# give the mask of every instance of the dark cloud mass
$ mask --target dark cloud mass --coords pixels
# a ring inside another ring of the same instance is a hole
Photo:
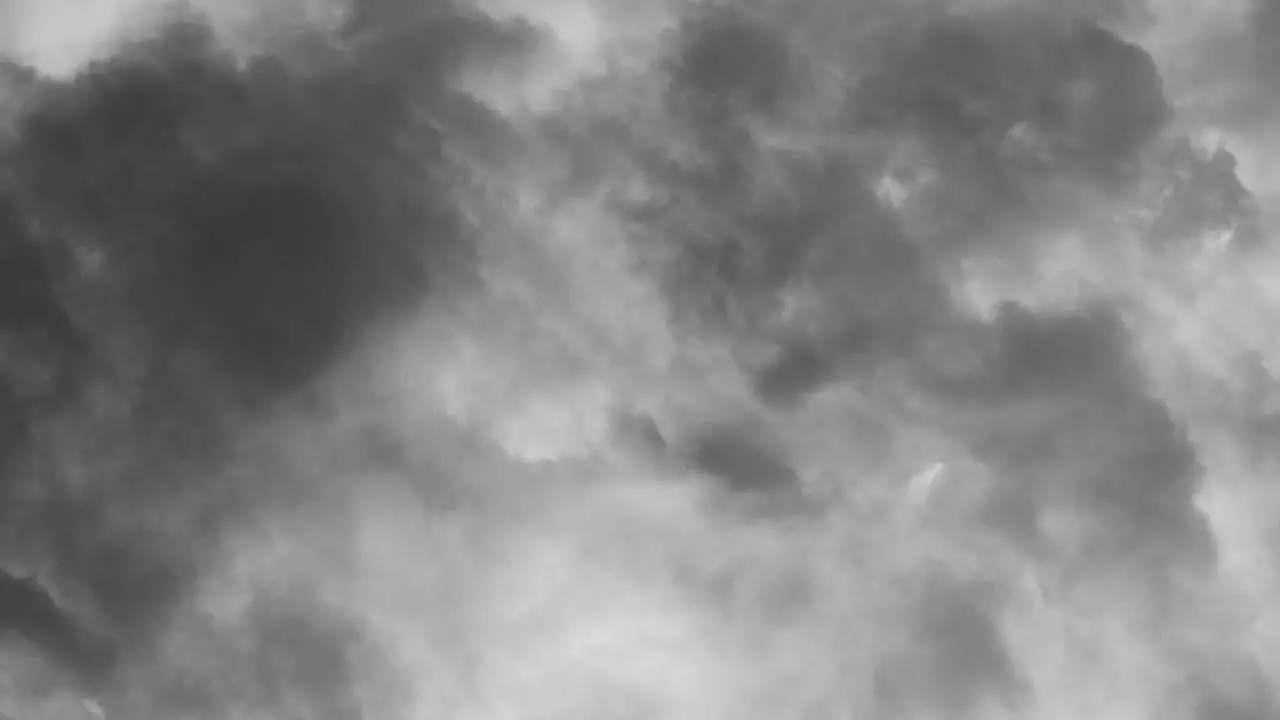
[[[302,391],[370,330],[428,298],[439,280],[460,281],[470,268],[468,230],[452,194],[462,168],[450,163],[445,131],[457,142],[472,142],[498,121],[474,122],[487,111],[454,87],[452,76],[465,62],[490,61],[530,44],[531,34],[440,3],[369,3],[342,32],[308,31],[308,52],[239,59],[231,56],[199,16],[181,14],[153,36],[131,42],[63,82],[13,70],[34,85],[13,117],[12,138],[0,151],[0,493],[7,558],[36,569],[43,592],[69,598],[37,625],[80,629],[50,631],[61,653],[76,654],[61,637],[92,630],[107,635],[121,658],[140,653],[199,574],[224,525],[260,487],[234,487],[219,473],[250,413]],[[304,674],[330,650],[309,651],[272,629],[262,642],[299,652],[268,672]],[[1,623],[23,623],[23,599],[0,606]],[[307,680],[316,692],[341,691],[341,674]],[[98,653],[68,663],[96,663],[98,676],[112,669]]]
[[[110,652],[102,640],[78,626],[63,608],[59,607],[37,581],[28,577],[17,577],[0,571],[0,642],[11,641],[15,637],[21,637],[52,657],[54,661],[76,673],[88,675],[95,671],[97,663],[109,659],[104,653]]]
[[[32,418],[69,388],[76,374],[75,361],[80,352],[80,340],[59,299],[55,281],[38,247],[34,245],[25,230],[22,219],[11,204],[0,206],[0,329],[0,350],[0,403],[5,409],[0,421],[0,463],[7,462],[13,449],[21,443]]]
[[[45,222],[51,235],[93,232],[97,250],[119,279],[120,302],[136,315],[147,333],[174,350],[190,347],[206,354],[250,392],[282,390],[315,373],[368,319],[411,299],[426,280],[429,267],[461,252],[461,229],[448,208],[440,143],[413,113],[419,101],[427,112],[433,98],[410,98],[406,93],[432,89],[397,86],[346,59],[333,69],[293,69],[267,58],[240,69],[218,51],[212,37],[198,25],[183,24],[81,73],[69,86],[52,89],[47,100],[21,120],[21,137],[9,160],[32,219]],[[400,156],[409,143],[419,155],[411,167]]]

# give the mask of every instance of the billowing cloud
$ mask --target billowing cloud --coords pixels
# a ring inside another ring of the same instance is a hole
[[[1265,62],[1266,6],[1241,10],[1257,26],[1190,31],[1167,1],[1059,4],[1006,1],[787,3],[437,2],[336,2],[135,10],[96,24],[95,39],[53,53],[52,26],[30,8],[4,78],[0,237],[0,626],[28,625],[23,639],[0,638],[0,663],[20,658],[93,700],[75,711],[117,717],[457,718],[735,718],[1268,717],[1275,709],[1277,563],[1274,551],[1275,320],[1269,195],[1254,151],[1269,141],[1244,121],[1242,94],[1267,82],[1244,71],[1221,97],[1203,93],[1208,78]],[[1255,40],[1196,75],[1193,49],[1246,36]]]
[[[73,620],[114,639],[127,653],[165,623],[168,609],[188,593],[223,525],[246,508],[236,494],[268,491],[236,486],[222,470],[243,412],[300,392],[357,345],[361,336],[464,276],[473,265],[466,220],[450,188],[461,168],[452,165],[438,126],[466,121],[465,133],[484,133],[483,109],[451,86],[450,76],[471,59],[484,62],[529,43],[529,36],[444,7],[412,13],[370,6],[347,36],[307,29],[316,56],[236,60],[199,16],[180,15],[154,35],[127,40],[109,57],[86,66],[67,79],[40,79],[17,115],[5,156],[3,236],[4,439],[6,536],[16,564],[39,578]]]
[[[1227,232],[1238,248],[1256,245],[1261,239],[1261,228],[1254,195],[1241,182],[1236,173],[1237,162],[1230,150],[1220,147],[1210,152],[1199,151],[1185,138],[1171,144],[1165,158],[1168,183],[1159,204],[1158,214],[1150,229],[1151,240],[1161,245],[1189,241],[1202,242],[1206,234]]]
[[[1129,345],[1128,333],[1113,312],[1101,308],[1058,317],[1040,316],[1015,306],[1006,308],[999,317],[998,351],[983,382],[996,384],[980,396],[994,402],[986,409],[962,401],[960,413],[993,413],[974,423],[975,456],[997,467],[1008,484],[994,491],[993,522],[1030,534],[1033,543],[1047,542],[1052,552],[1067,549],[1071,564],[1083,563],[1091,571],[1145,572],[1187,561],[1206,569],[1213,559],[1213,541],[1195,502],[1201,470],[1194,448],[1167,408],[1147,391]],[[1052,539],[1052,513],[1068,513],[1068,538]]]

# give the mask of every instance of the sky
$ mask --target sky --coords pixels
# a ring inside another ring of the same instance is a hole
[[[0,717],[346,720],[1270,720],[1280,711],[1280,343],[1280,176],[1276,172],[1280,6],[1268,0],[860,0],[554,0],[11,1],[0,5],[0,599]]]

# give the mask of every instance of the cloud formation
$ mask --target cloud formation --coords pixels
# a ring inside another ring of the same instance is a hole
[[[6,66],[0,242],[0,627],[31,626],[23,642],[0,638],[0,662],[42,645],[37,664],[107,717],[574,718],[1270,717],[1276,702],[1274,603],[1280,580],[1266,508],[1280,508],[1270,479],[1276,396],[1268,206],[1249,147],[1267,79],[1243,72],[1223,98],[1189,97],[1224,68],[1265,65],[1267,5],[1250,9],[1249,44],[1199,76],[1171,63],[1171,46],[1222,43],[1229,30],[1186,41],[1167,3],[884,2],[797,8],[772,2],[660,3],[642,12],[612,3],[366,1],[316,4],[294,24],[268,12],[190,8],[120,15],[86,59],[53,72],[25,53]]]
[[[485,111],[451,86],[450,75],[472,57],[484,61],[528,41],[478,16],[440,9],[419,14],[389,5],[365,8],[336,36],[319,27],[306,39],[319,55],[236,60],[199,16],[180,13],[153,36],[130,39],[108,58],[90,63],[67,79],[39,79],[15,120],[14,137],[5,147],[3,263],[6,414],[4,436],[6,543],[14,547],[12,562],[37,575],[75,622],[108,636],[125,653],[140,651],[192,587],[228,522],[248,511],[247,496],[270,495],[268,487],[238,486],[223,470],[246,414],[301,393],[380,324],[419,304],[445,282],[458,283],[472,266],[466,219],[451,195],[456,176],[438,127]],[[471,122],[455,143],[484,127]],[[437,38],[426,51],[418,43],[429,34]]]

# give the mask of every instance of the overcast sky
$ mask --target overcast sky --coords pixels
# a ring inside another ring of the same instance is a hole
[[[1280,250],[1279,134],[1280,6],[1267,0],[863,0],[655,0],[362,0],[166,4],[160,0],[11,0],[4,7],[0,205],[0,571],[36,581],[53,618],[37,622],[0,603],[0,710],[15,717],[256,718],[411,720],[942,720],[1266,720],[1280,716]]]

